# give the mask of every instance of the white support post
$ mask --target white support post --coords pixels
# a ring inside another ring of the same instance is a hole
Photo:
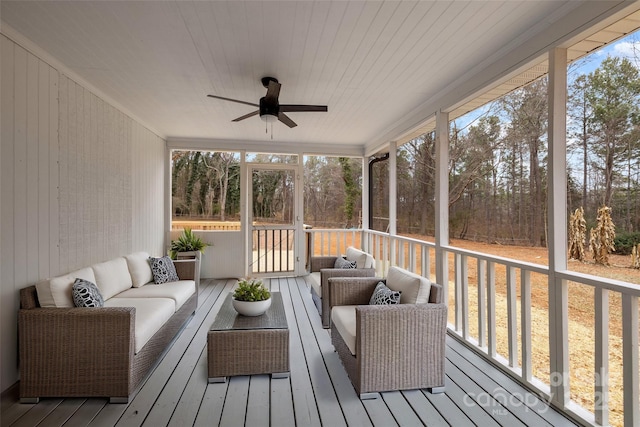
[[[396,250],[395,237],[397,234],[397,143],[393,141],[389,143],[389,223],[390,247],[391,251],[390,256],[390,265],[397,265],[397,255]]]
[[[622,300],[623,348],[623,392],[624,426],[627,427],[637,426],[640,422],[639,395],[639,376],[638,367],[639,347],[638,329],[639,325],[638,302],[638,297],[630,295],[622,294]]]
[[[549,52],[548,117],[548,143],[549,147],[548,164],[548,195],[549,303],[550,372],[551,400],[561,408],[565,408],[570,400],[568,333],[568,282],[559,277],[556,273],[567,269],[567,226],[566,203],[567,198],[566,153],[567,50],[562,48],[555,48]]]
[[[361,227],[365,232],[370,229],[369,218],[369,202],[370,198],[369,189],[369,183],[370,181],[368,159],[365,157],[363,157],[362,162],[362,187],[361,191],[362,197],[362,215],[361,219],[362,227]],[[368,245],[367,239],[361,238],[362,244],[362,249],[370,253],[369,243]]]
[[[449,152],[449,118],[446,112],[438,111],[436,114],[436,145],[435,149],[436,153],[435,194],[435,234],[436,256],[436,282],[443,287],[443,302],[448,305],[448,269],[447,254],[441,247],[449,245],[449,175],[448,170]]]

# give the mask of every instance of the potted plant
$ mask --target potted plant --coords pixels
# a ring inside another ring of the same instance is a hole
[[[195,281],[199,287],[200,279],[201,255],[209,244],[205,243],[200,237],[196,236],[190,228],[185,228],[177,240],[172,240],[170,248],[170,257],[173,259],[196,259],[196,274]]]
[[[260,280],[252,279],[241,279],[233,293],[232,303],[235,310],[242,315],[249,316],[258,316],[263,314],[271,306],[271,295],[269,291]]]
[[[203,241],[200,237],[196,236],[190,228],[185,228],[182,234],[178,239],[171,242],[170,251],[170,255],[172,259],[190,258],[195,257],[199,259],[201,253],[204,253],[205,248],[209,245]]]

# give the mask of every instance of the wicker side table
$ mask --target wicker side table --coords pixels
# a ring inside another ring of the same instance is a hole
[[[262,316],[250,317],[239,315],[233,308],[231,300],[231,293],[228,294],[208,333],[207,346],[208,382],[225,382],[227,376],[239,375],[272,374],[272,378],[289,378],[289,332],[281,294],[273,291],[271,307]]]

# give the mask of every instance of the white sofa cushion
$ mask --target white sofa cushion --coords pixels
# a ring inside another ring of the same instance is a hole
[[[430,293],[431,283],[428,279],[400,268],[394,266],[389,268],[387,275],[386,282],[387,287],[394,291],[398,291],[402,292],[400,300],[400,304],[415,304],[428,303]]]
[[[132,279],[125,258],[121,257],[97,264],[92,266],[95,276],[95,283],[98,287],[105,301],[106,301],[115,295],[132,287]]]
[[[309,281],[313,290],[315,291],[316,295],[320,296],[321,297],[322,296],[321,289],[321,273],[319,272],[311,272],[309,276]]]
[[[331,321],[337,330],[350,351],[352,355],[356,355],[356,305],[345,305],[343,306],[336,306],[331,309]]]
[[[137,354],[149,340],[173,315],[175,311],[175,304],[173,299],[167,298],[111,298],[105,302],[104,307],[133,307],[136,309],[135,314],[135,353]]]
[[[346,259],[350,261],[355,261],[358,268],[375,268],[375,262],[372,255],[360,250],[353,247],[349,246],[346,252]]]
[[[50,307],[67,308],[74,307],[72,295],[72,288],[76,278],[83,279],[95,283],[96,279],[93,271],[89,266],[58,277],[41,281],[36,284],[36,289],[39,303],[41,307]]]
[[[142,251],[129,254],[124,257],[126,261],[132,281],[132,286],[135,288],[143,286],[153,281],[153,276],[149,261],[149,253]]]
[[[196,289],[195,282],[192,280],[184,280],[182,281],[170,282],[156,285],[152,284],[142,287],[128,289],[112,297],[115,298],[171,298],[175,303],[175,311],[179,310],[186,301],[195,293]]]

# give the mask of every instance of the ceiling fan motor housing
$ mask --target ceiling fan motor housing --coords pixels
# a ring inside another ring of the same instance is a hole
[[[275,121],[278,119],[279,109],[279,104],[277,101],[273,102],[266,101],[266,97],[261,97],[259,104],[259,114],[262,120],[269,122],[271,121]]]

